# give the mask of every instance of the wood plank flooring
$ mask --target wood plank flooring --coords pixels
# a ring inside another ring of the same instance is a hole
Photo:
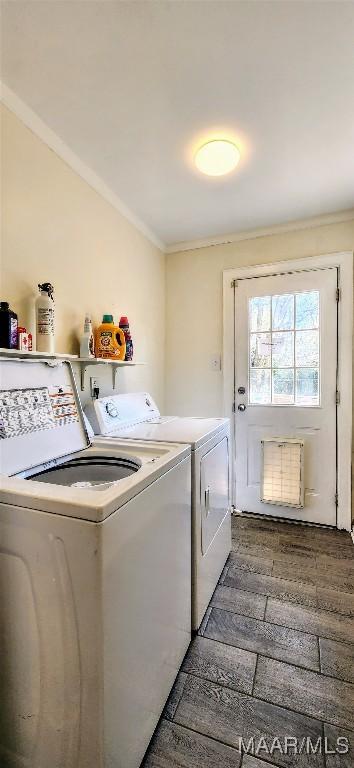
[[[354,768],[354,549],[350,534],[242,516],[232,517],[232,550],[198,634],[191,644],[143,763],[142,768],[301,768]]]

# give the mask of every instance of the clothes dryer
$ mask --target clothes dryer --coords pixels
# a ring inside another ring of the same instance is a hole
[[[192,475],[191,479],[192,501],[192,629],[198,630],[230,551],[231,547],[230,476],[229,456],[230,452],[230,434],[229,419],[161,416],[158,408],[150,395],[144,392],[118,395],[94,400],[86,406],[85,411],[95,433],[103,438],[169,442],[190,445],[192,452]]]

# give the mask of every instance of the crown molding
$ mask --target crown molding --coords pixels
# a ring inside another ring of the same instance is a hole
[[[0,81],[0,101],[11,111],[40,139],[93,189],[112,206],[155,246],[163,252],[166,250],[163,242],[139,219],[92,169],[81,160],[78,156],[40,117],[7,86]]]
[[[202,239],[182,242],[170,245],[165,248],[166,254],[175,254],[175,253],[206,248],[213,246],[222,245],[284,233],[338,223],[354,220],[354,208],[344,210],[334,213],[321,215],[314,217],[258,229],[250,230],[227,235],[223,235]]]

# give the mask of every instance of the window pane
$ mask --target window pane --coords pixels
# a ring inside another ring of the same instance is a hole
[[[277,332],[272,334],[272,362],[273,368],[277,368],[294,367],[294,332],[290,331],[288,332]]]
[[[319,331],[315,330],[311,331],[300,331],[296,332],[296,366],[300,367],[311,366],[319,367]]]
[[[252,297],[249,301],[249,366],[250,372],[249,403],[256,405],[282,405],[315,406],[320,402],[319,380],[320,376],[320,334],[319,330],[320,316],[320,292],[315,290],[290,294],[286,293],[273,296]]]
[[[273,296],[272,299],[272,326],[273,330],[285,330],[294,328],[294,294],[283,294],[285,295]]]
[[[250,367],[255,368],[271,367],[271,333],[260,333],[258,334],[251,334],[250,339]]]
[[[270,317],[271,297],[253,297],[249,302],[250,328],[251,332],[260,331],[270,331]]]
[[[250,403],[255,404],[270,404],[271,398],[270,369],[251,369],[250,374]]]
[[[296,295],[296,329],[301,329],[318,328],[319,324],[319,291],[312,291],[299,294]]]
[[[273,393],[272,402],[275,404],[293,404],[294,400],[294,369],[278,369],[273,371]]]
[[[319,405],[319,370],[315,368],[305,368],[303,369],[299,368],[296,372],[296,405]]]

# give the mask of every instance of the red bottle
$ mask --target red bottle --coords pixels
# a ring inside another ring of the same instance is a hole
[[[133,343],[130,331],[128,318],[126,316],[122,316],[119,322],[119,326],[123,331],[125,336],[126,348],[125,361],[131,361],[133,358]]]

